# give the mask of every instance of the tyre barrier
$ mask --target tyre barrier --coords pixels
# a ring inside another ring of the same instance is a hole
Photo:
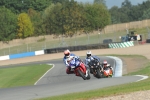
[[[147,38],[146,43],[150,43],[150,39],[148,39]]]
[[[111,43],[107,44],[109,45],[109,48],[124,48],[134,46],[134,42],[133,41],[129,41],[127,42],[115,43]]]

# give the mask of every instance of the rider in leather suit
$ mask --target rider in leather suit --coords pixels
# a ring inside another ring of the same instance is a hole
[[[100,66],[100,58],[91,54],[91,51],[87,51],[85,61],[86,66],[87,66],[91,69],[90,66],[91,67],[90,65],[89,67],[89,64],[91,61],[96,59],[99,63]],[[93,72],[90,70],[91,74]]]
[[[106,70],[108,68],[112,69],[113,72],[113,69],[110,64],[107,64],[109,63],[105,60],[104,59],[102,66],[103,70]]]
[[[67,68],[66,69],[66,73],[69,74],[73,73],[71,70],[70,65],[69,67],[69,63],[72,58],[76,58],[80,60],[81,60],[79,57],[72,53],[71,53],[68,49],[64,51],[64,56],[63,61]],[[82,67],[82,64],[81,65]]]

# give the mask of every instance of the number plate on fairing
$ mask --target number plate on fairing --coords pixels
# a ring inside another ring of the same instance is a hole
[[[110,70],[105,70],[105,71],[108,75],[110,72]]]
[[[75,66],[71,66],[72,69],[76,67]]]

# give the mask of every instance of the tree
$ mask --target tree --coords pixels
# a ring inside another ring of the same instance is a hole
[[[28,13],[27,12],[30,7],[31,8],[37,11],[42,11],[47,7],[50,5],[52,0],[0,0],[0,6],[4,6],[9,9],[13,12],[17,14],[24,12]]]
[[[62,4],[58,3],[56,5],[54,4],[50,5],[44,12],[45,12],[44,15],[44,22],[46,29],[46,34],[61,34],[63,31],[63,23],[62,23],[64,19],[62,16],[63,16],[62,11],[63,13],[62,9],[63,11],[62,6]]]
[[[150,19],[150,8],[145,11],[144,12],[143,17],[142,15],[142,19]]]
[[[109,11],[111,15],[111,19],[112,23],[122,23],[134,21],[142,20],[150,17],[148,17],[149,15],[149,9],[148,11],[150,4],[150,0],[144,1],[143,0],[142,4],[134,5],[131,4],[130,0],[124,0],[124,1],[121,6],[121,8],[115,7],[115,6],[110,9],[109,10]]]
[[[121,13],[119,10],[120,9],[116,6],[113,6],[109,11],[109,12],[111,16],[111,23],[114,24],[120,23]]]
[[[33,25],[32,24],[30,18],[27,13],[21,13],[20,15],[19,13],[18,20],[18,32],[17,37],[20,38],[25,38],[33,35],[34,31]]]
[[[110,24],[110,15],[108,11],[104,5],[100,4],[98,4],[94,3],[93,5],[89,4],[85,5],[85,9],[84,7],[86,14],[85,12],[86,19],[87,20],[83,22],[85,22],[84,26],[85,24],[85,28],[84,28],[86,31],[99,30],[103,29],[106,25]]]
[[[61,5],[64,1],[65,2],[69,0],[52,0],[52,3],[56,4],[57,3],[61,3]]]
[[[124,12],[122,14],[122,18],[121,16],[122,20],[120,21],[124,23],[125,22],[130,22],[132,19],[132,17],[130,16],[132,12],[131,11],[132,6],[133,7],[130,1],[128,0],[124,0],[124,1],[121,6],[120,11],[120,12]]]
[[[145,1],[141,4],[137,5],[139,6],[139,9],[137,10],[139,13],[139,20],[146,19],[147,19],[149,14],[148,10],[149,12],[150,0],[146,0],[148,1]],[[147,14],[146,15],[146,13],[147,13]]]
[[[131,2],[128,0],[124,0],[124,1],[121,6],[122,7],[128,7],[130,9],[132,6]]]
[[[143,11],[140,6],[133,6],[131,9],[131,13],[127,16],[130,16],[130,21],[137,21],[141,19],[143,14]]]
[[[106,5],[106,1],[104,0],[94,0],[94,3]]]
[[[16,30],[17,32],[16,28],[17,30],[17,16],[8,9],[4,7],[0,7],[0,41],[8,41],[14,39],[16,35]]]
[[[46,30],[48,34],[59,34],[72,35],[76,33],[77,31],[82,30],[86,31],[87,32],[91,31],[97,29],[95,30],[103,29],[106,25],[110,24],[110,15],[106,7],[102,4],[84,4],[86,5],[79,4],[73,0],[70,1],[68,0],[66,2],[54,4],[49,7],[45,10],[45,12],[44,17],[45,15],[44,21],[46,26]]]
[[[42,13],[36,11],[31,8],[28,10],[28,14],[30,18],[32,23],[33,23],[34,31],[34,35],[39,36],[37,35],[41,35],[46,32],[43,31],[45,31],[43,23]]]
[[[83,11],[84,13],[83,6],[82,5],[77,3],[76,1],[72,0],[71,1],[67,1],[63,3],[64,9],[65,7],[65,13],[64,11],[65,15],[64,16],[66,20],[65,21],[65,25],[64,26],[65,30],[65,34],[72,36],[75,32],[76,34],[78,29],[79,31],[81,28],[82,23],[83,25]]]
[[[61,3],[54,4],[49,6],[45,11],[45,15],[44,13],[45,19],[44,17],[45,21],[44,21],[46,24],[46,28],[47,34],[51,33],[56,34],[60,34],[71,35],[76,32],[75,31],[79,30],[81,26],[83,21],[82,22],[83,16],[82,18],[83,12],[82,14],[83,10],[83,7],[73,0],[69,1],[66,0],[65,2]]]

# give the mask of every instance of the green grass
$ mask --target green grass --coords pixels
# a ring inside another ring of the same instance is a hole
[[[0,69],[0,88],[7,88],[12,87],[23,86],[34,85],[35,82],[48,70],[52,67],[52,66],[44,64],[40,64],[38,65],[34,65],[24,66],[16,67],[8,68],[4,68]]]
[[[93,98],[105,97],[115,95],[123,94],[133,92],[135,91],[150,90],[150,78],[147,79],[142,81],[131,83],[115,86],[99,89],[90,91],[75,93],[67,94],[58,96],[54,96],[46,98],[35,99],[38,100],[87,100]],[[142,68],[144,69],[139,70],[139,71],[128,74],[129,75],[145,75],[150,76],[150,62],[149,62]],[[114,56],[123,57],[135,58],[138,57],[143,59],[147,59],[143,56],[137,55],[116,55]]]

